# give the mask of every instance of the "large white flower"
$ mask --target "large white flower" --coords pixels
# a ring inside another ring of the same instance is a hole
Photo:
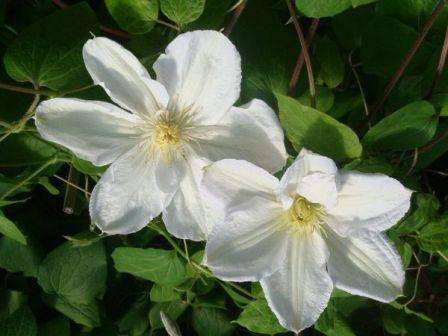
[[[110,234],[125,234],[137,231],[162,212],[167,229],[176,237],[203,240],[208,232],[204,214],[205,209],[199,188],[204,166],[218,159],[232,158],[249,160],[272,172],[279,170],[285,163],[286,157],[282,131],[273,110],[262,101],[255,99],[242,107],[233,107],[240,94],[241,69],[239,52],[223,34],[213,31],[195,31],[182,34],[173,40],[154,64],[157,80],[152,79],[147,71],[134,55],[112,40],[100,37],[89,40],[83,48],[84,61],[88,71],[96,84],[101,85],[111,98],[119,107],[105,102],[58,98],[45,101],[36,110],[36,127],[44,138],[67,147],[78,156],[100,166],[111,164],[92,192],[90,207],[91,220],[104,232]]]
[[[382,232],[397,223],[409,209],[411,192],[396,180],[381,174],[365,174],[347,171],[338,171],[333,160],[302,149],[297,159],[288,169],[280,181],[263,169],[245,161],[231,159],[219,161],[206,168],[202,187],[214,206],[217,222],[208,238],[204,263],[221,279],[235,281],[260,281],[271,309],[285,328],[297,332],[312,325],[326,307],[334,286],[351,293],[368,297],[385,302],[391,301],[401,294],[404,277],[404,272],[398,253]]]

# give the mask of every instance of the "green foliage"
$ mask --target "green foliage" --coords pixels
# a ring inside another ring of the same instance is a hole
[[[0,211],[0,233],[24,245],[26,245],[26,238],[23,234],[17,227],[14,223],[6,218],[1,210]]]
[[[151,30],[154,26],[158,16],[159,6],[158,0],[136,0],[132,1],[124,0],[106,0],[105,3],[109,11],[120,26],[120,27],[129,32],[135,34],[142,34]]]
[[[99,325],[99,317],[96,299],[101,298],[105,290],[107,272],[107,268],[105,250],[102,242],[98,242],[85,247],[73,247],[68,241],[48,254],[39,268],[38,277],[38,282],[46,294],[48,294],[47,299],[50,304],[67,316],[82,324],[91,327]]]
[[[160,284],[171,285],[181,284],[185,279],[186,272],[184,263],[179,259],[176,252],[172,251],[157,249],[145,249],[122,247],[115,250],[112,255],[115,264],[115,268],[120,272],[125,272]]]
[[[194,21],[199,18],[204,10],[206,0],[159,0],[162,12],[171,20],[175,22],[180,25],[183,25]]]
[[[396,111],[383,119],[367,132],[362,142],[367,146],[381,150],[396,150],[400,151],[409,150],[423,145],[433,138],[436,131],[438,121],[435,115],[435,109],[431,104],[425,101],[416,101]]]
[[[362,148],[358,138],[354,132],[349,128],[326,114],[312,108],[307,107],[299,103],[294,99],[281,95],[277,95],[278,102],[280,113],[280,120],[287,136],[294,146],[297,151],[304,147],[323,155],[329,156],[336,160],[340,161],[351,158],[355,158],[361,155]]]
[[[36,130],[33,119],[33,89],[39,92],[39,102],[55,97],[111,101],[101,87],[93,85],[83,62],[82,45],[93,36],[106,36],[123,45],[138,57],[154,78],[152,64],[175,37],[186,31],[230,28],[230,23],[236,23],[228,36],[241,55],[242,74],[241,93],[237,106],[256,98],[265,100],[279,116],[291,161],[303,147],[332,158],[344,169],[392,176],[414,191],[408,215],[386,233],[400,254],[406,273],[403,295],[391,303],[380,303],[335,289],[328,305],[317,322],[303,333],[310,336],[398,335],[407,336],[448,336],[448,288],[446,277],[448,270],[447,156],[448,146],[448,71],[445,66],[437,81],[436,72],[448,22],[448,5],[444,8],[380,108],[373,108],[384,94],[387,85],[419,35],[439,0],[293,0],[303,31],[307,35],[314,18],[320,18],[314,38],[309,39],[309,51],[316,92],[313,108],[306,65],[300,63],[301,48],[285,0],[246,0],[244,10],[237,17],[235,9],[242,2],[235,0],[105,0],[25,1],[0,1],[0,155],[0,336],[74,336],[217,335],[292,334],[280,326],[257,283],[230,283],[216,279],[202,263],[205,245],[201,242],[184,242],[168,235],[159,218],[139,232],[125,236],[99,234],[91,222],[88,207],[93,188],[108,167],[97,167],[59,146],[42,139]],[[301,68],[296,81],[291,81],[294,69]]]
[[[317,18],[331,16],[335,15],[351,7],[356,7],[362,5],[372,3],[378,0],[296,0],[296,4],[297,8],[307,16]]]
[[[83,64],[81,52],[82,46],[92,33],[97,33],[97,23],[94,13],[85,2],[47,17],[25,29],[9,47],[4,57],[5,68],[9,75],[18,82],[30,82],[36,87],[45,86],[55,90],[71,89],[83,86],[90,82]]]
[[[246,306],[236,321],[240,325],[255,333],[272,334],[281,333],[286,331],[278,322],[275,316],[270,309],[265,298],[261,297],[254,301],[253,301]]]

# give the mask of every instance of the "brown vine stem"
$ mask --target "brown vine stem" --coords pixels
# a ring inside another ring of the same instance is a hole
[[[419,148],[418,151],[419,154],[426,152],[430,150],[436,145],[448,137],[448,127],[444,132],[440,134],[437,138],[433,140],[426,145]]]
[[[448,52],[448,26],[447,26],[444,40],[440,56],[437,68],[436,69],[431,86],[426,95],[426,99],[430,99],[431,98],[435,88],[440,79],[441,79],[443,70],[446,63],[446,60]]]
[[[292,0],[285,0],[289,10],[291,16],[293,20],[294,26],[300,42],[303,51],[305,64],[307,71],[309,84],[310,98],[311,107],[315,108],[316,102],[316,95],[314,79],[312,68],[311,61],[308,49],[300,23],[296,14],[295,9],[291,1]]]
[[[290,95],[294,94],[298,80],[299,77],[304,63],[304,54],[303,49],[302,49],[297,59],[296,63],[291,79],[289,83],[289,90],[288,90]],[[309,28],[306,41],[308,47],[310,46],[313,40],[319,24],[319,19],[313,19],[313,20]]]
[[[243,11],[246,7],[247,3],[247,0],[243,0],[238,3],[233,12],[233,15],[229,22],[229,23],[223,32],[224,35],[229,36],[233,30],[234,27],[236,23]]]
[[[86,195],[91,196],[91,193],[86,189],[82,188],[75,184],[74,184],[66,179],[58,175],[53,175],[53,177],[54,177],[72,187],[74,187],[73,188],[85,193]]]
[[[40,98],[40,94],[36,94],[33,100],[33,101],[25,114],[16,124],[12,125],[11,126],[0,138],[0,142],[4,141],[4,140],[12,134],[18,132],[22,131],[29,119],[33,116],[38,103],[39,103]]]
[[[422,30],[408,52],[403,59],[400,65],[393,75],[390,79],[383,93],[372,108],[369,118],[366,118],[366,123],[372,120],[373,118],[378,112],[380,110],[408,66],[413,57],[421,45],[427,34],[446,4],[447,0],[440,0],[438,4],[434,9],[429,18],[424,25]],[[365,124],[361,126],[364,128]]]
[[[50,96],[56,94],[56,92],[49,90],[38,90],[29,88],[25,88],[7,84],[1,83],[0,84],[0,89],[17,92],[30,94]]]

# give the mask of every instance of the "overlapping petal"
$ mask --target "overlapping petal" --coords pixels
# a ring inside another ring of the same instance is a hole
[[[313,232],[310,236],[292,236],[289,240],[285,261],[280,269],[276,272],[264,278],[260,281],[269,305],[277,317],[281,325],[286,328],[293,331],[298,332],[314,324],[327,305],[330,298],[333,287],[332,281],[326,270],[325,265],[328,258],[328,251],[324,241],[317,232]]]
[[[130,52],[117,43],[109,39],[101,37],[97,37],[86,42],[83,49],[83,56],[86,67],[92,78],[95,84],[101,85],[114,102],[120,105],[120,106],[141,116],[150,115],[162,107],[166,107],[168,103],[169,97],[167,92],[163,85],[152,79],[147,71],[135,56]]]
[[[383,231],[395,225],[406,213],[409,210],[412,191],[403,186],[399,181],[382,174],[366,174],[355,172],[345,172],[340,175],[340,182],[337,199],[337,205],[328,211],[328,224],[337,232],[342,235],[349,235],[360,230],[367,230],[375,232]]]
[[[212,124],[221,118],[237,100],[240,93],[241,71],[241,63],[239,54],[235,47],[225,35],[215,31],[194,31],[181,34],[167,46],[165,53],[160,56],[153,66],[157,76],[157,80],[166,87],[171,98],[179,110],[188,109],[194,112],[201,123]]]
[[[255,197],[233,208],[233,210],[223,222],[216,223],[208,238],[204,263],[211,269],[216,276],[224,280],[239,281],[257,281],[277,270],[281,265],[285,256],[286,247],[284,243],[287,238],[287,232],[284,228],[284,220],[282,208],[277,203],[261,197]]]
[[[216,162],[205,168],[205,171],[201,186],[201,192],[205,200],[208,220],[208,225],[213,227],[213,224],[223,220],[226,213],[230,213],[232,208],[254,197],[262,197],[274,202],[276,199],[275,194],[279,183],[278,179],[259,167],[246,161],[240,160],[227,159]]]
[[[43,138],[61,145],[71,150],[78,156],[99,166],[109,164],[137,144],[140,138],[141,132],[138,126],[142,123],[141,119],[111,104],[97,101],[88,101],[76,99],[56,98],[42,102],[37,108],[35,121],[37,129]]]
[[[168,165],[160,154],[156,152],[150,156],[144,154],[143,144],[139,144],[122,156],[109,167],[93,190],[90,202],[90,213],[93,222],[104,232],[108,234],[127,234],[135,232],[141,229],[162,212],[169,203],[179,187],[179,183],[183,174],[183,166],[176,163]]]
[[[314,153],[306,149],[302,149],[294,163],[287,169],[280,182],[280,197],[286,208],[292,204],[292,197],[296,194],[303,196],[311,202],[322,204],[327,208],[331,208],[335,205],[337,198],[337,168],[335,164],[331,159]]]
[[[273,173],[278,171],[285,165],[287,156],[284,144],[284,138],[282,129],[274,112],[267,104],[260,100],[254,99],[249,103],[240,107],[233,107],[217,125],[212,125],[201,128],[201,133],[198,137],[196,150],[206,157],[213,161],[224,159],[243,159],[251,162]]]
[[[179,238],[199,241],[205,239],[209,231],[209,222],[206,218],[205,201],[200,191],[200,186],[203,174],[203,167],[209,163],[209,162],[199,157],[191,151],[183,163],[185,166],[185,173],[180,181],[179,189],[174,196],[171,202],[163,213],[163,220],[168,231],[175,236]]]
[[[389,302],[401,295],[405,277],[403,268],[399,254],[394,247],[388,240],[384,234],[380,233],[365,232],[364,234],[356,237],[342,237],[330,230],[326,239],[331,251],[328,268],[331,277],[336,287],[353,294],[367,297],[384,302]]]

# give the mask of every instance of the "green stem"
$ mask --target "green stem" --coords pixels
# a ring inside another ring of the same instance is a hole
[[[0,198],[0,200],[3,200],[17,190],[27,183],[29,181],[35,177],[39,174],[49,166],[57,162],[57,158],[55,156],[53,157],[47,161],[41,166],[31,174],[3,194]]]
[[[176,251],[194,267],[200,272],[208,277],[212,277],[216,279],[221,285],[225,287],[229,286],[252,299],[258,299],[254,295],[245,289],[231,282],[225,282],[216,278],[212,272],[198,264],[190,259],[184,251],[168,233],[164,229],[159,227],[156,225],[149,225],[149,227],[157,232],[165,238]]]
[[[47,90],[39,90],[27,88],[24,88],[12,85],[1,83],[0,84],[0,89],[4,89],[6,90],[24,93],[39,95],[52,96],[56,94],[56,92],[55,91]]]

